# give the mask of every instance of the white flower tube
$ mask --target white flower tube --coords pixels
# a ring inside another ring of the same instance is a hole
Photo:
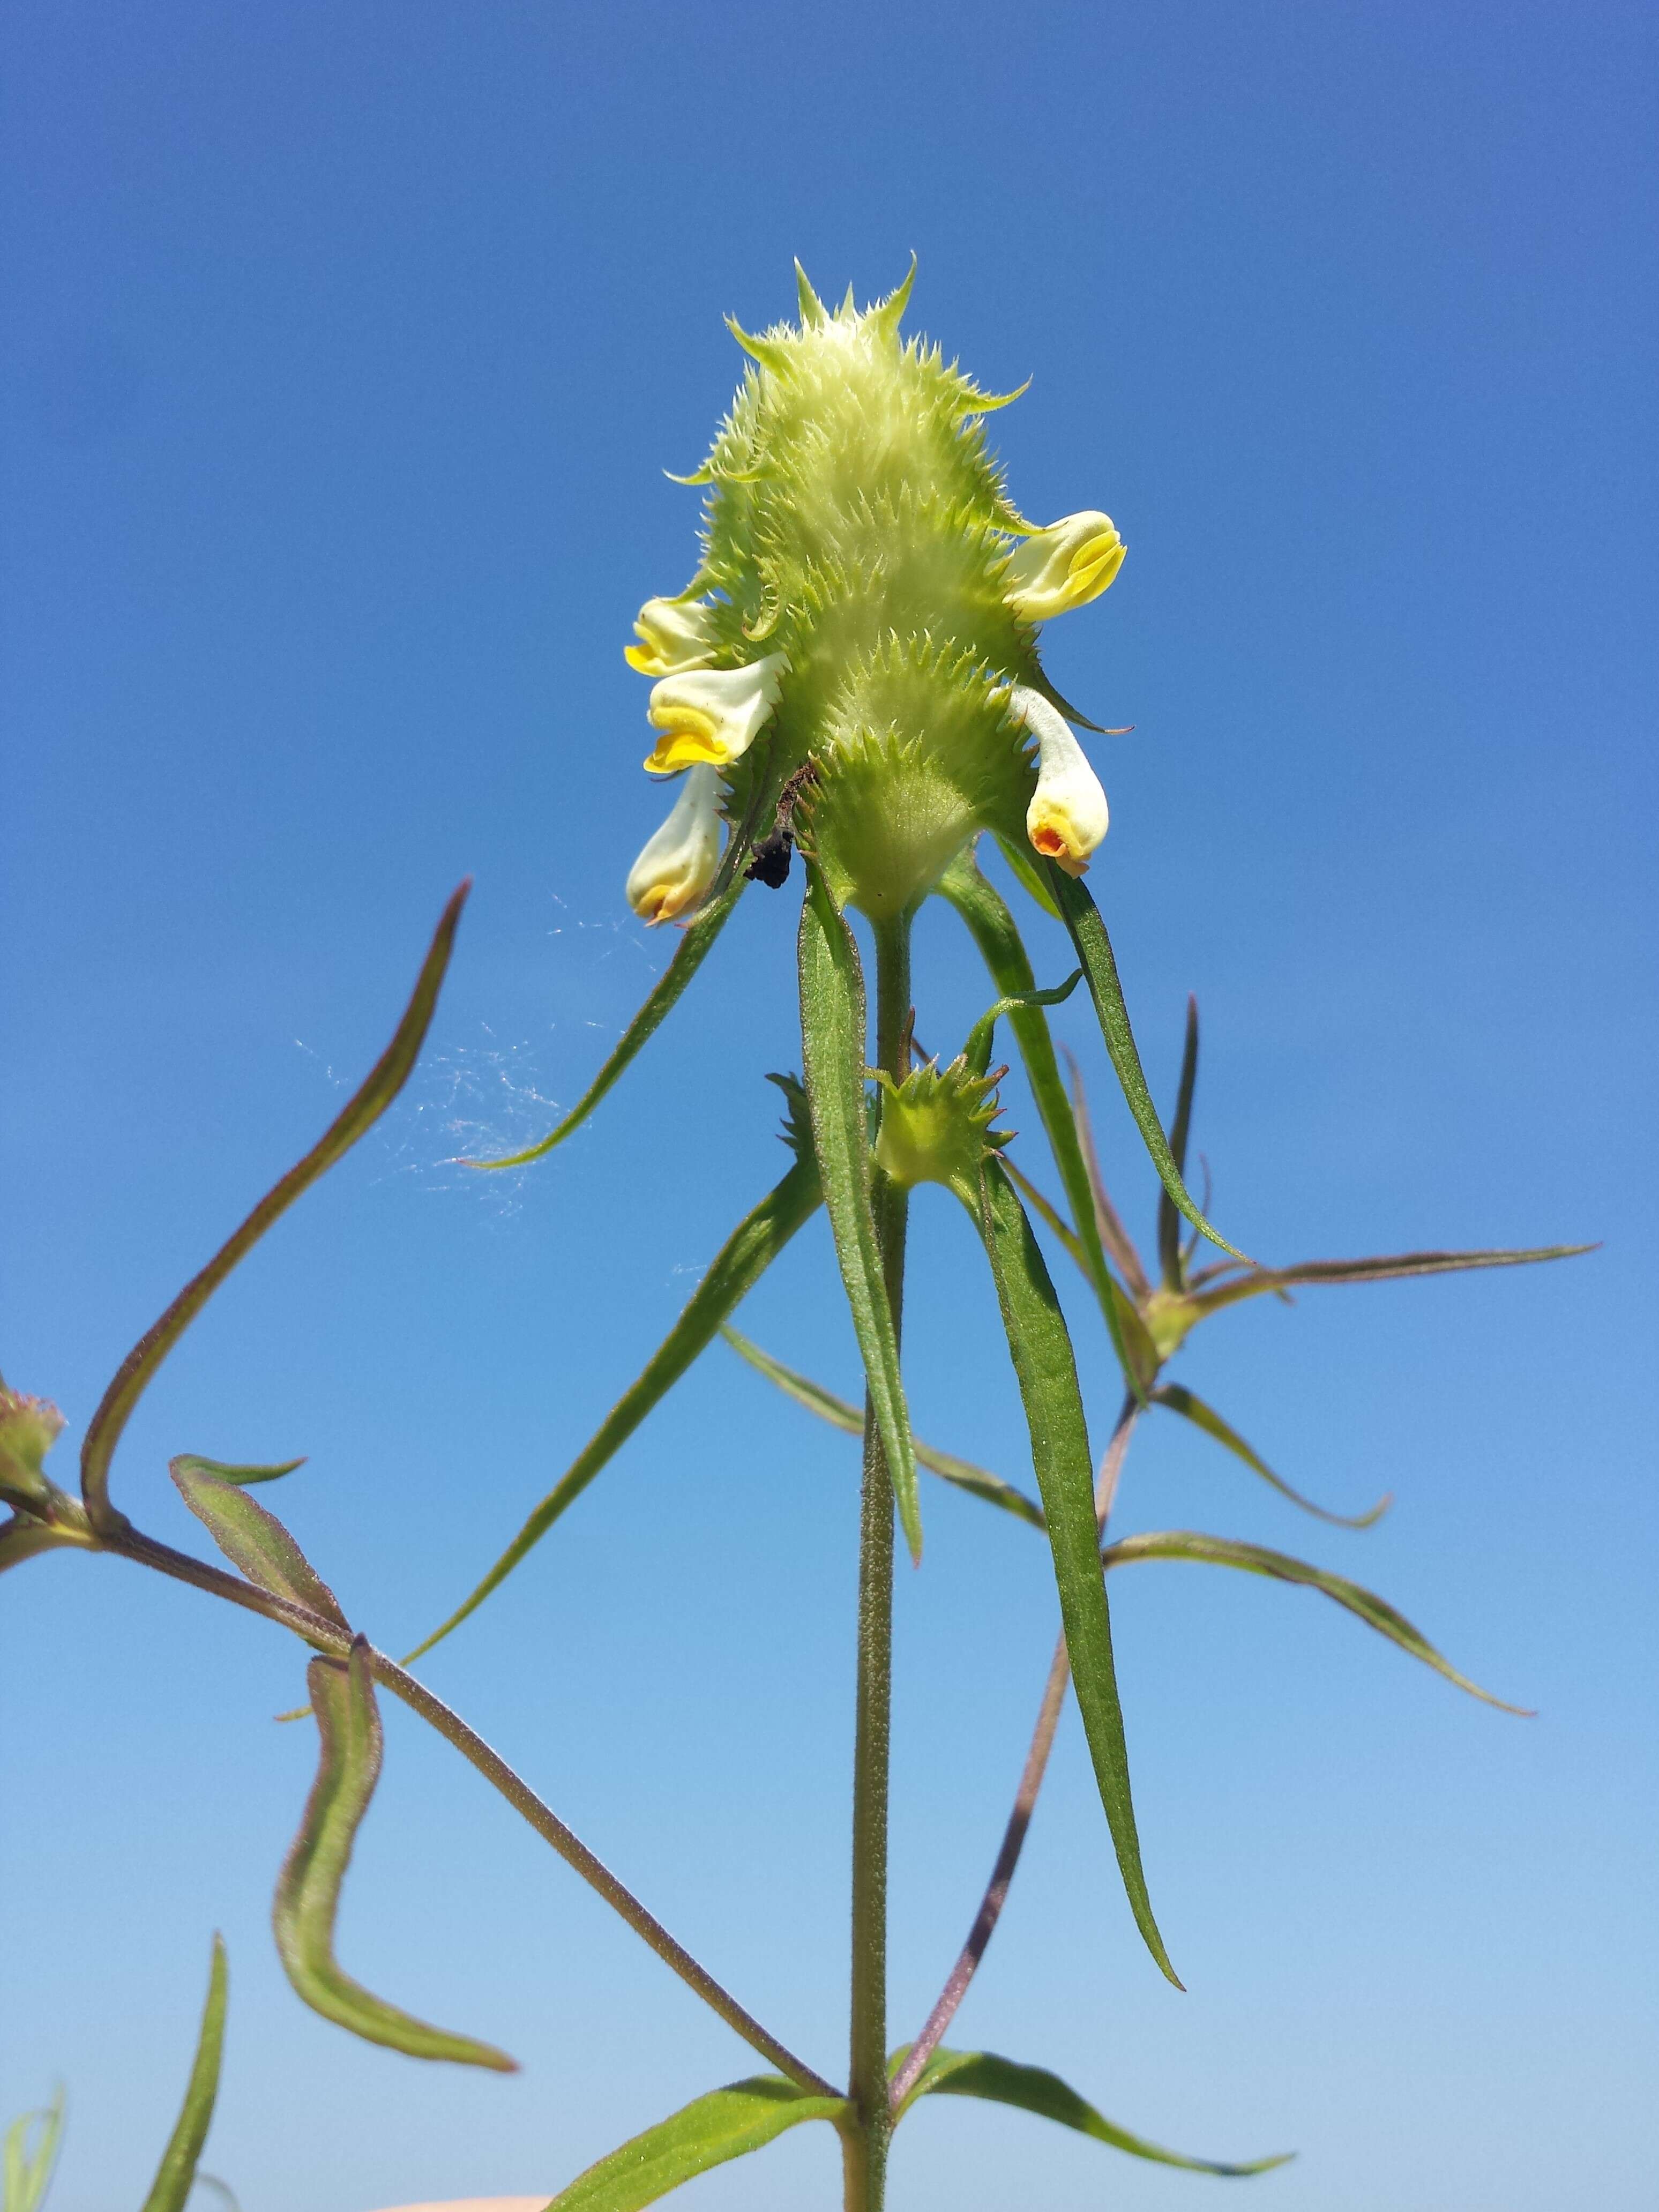
[[[1028,837],[1032,848],[1074,877],[1085,872],[1089,857],[1106,836],[1109,820],[1107,799],[1097,775],[1064,716],[1046,699],[1026,686],[1014,686],[1008,695],[1009,711],[1036,736],[1039,750],[1038,781],[1025,817]]]
[[[700,901],[716,873],[720,852],[716,770],[704,764],[689,769],[675,806],[638,856],[627,878],[626,894],[632,908],[652,927],[677,918]]]
[[[653,687],[647,719],[662,732],[644,764],[649,772],[665,775],[698,763],[724,769],[746,752],[779,700],[779,677],[787,665],[786,656],[774,653],[745,666],[730,670],[698,669],[667,677]]]
[[[658,678],[706,665],[716,648],[716,609],[707,604],[654,598],[645,602],[634,625],[639,642],[624,647],[625,660],[637,672]]]
[[[1087,603],[1108,589],[1121,565],[1127,549],[1109,516],[1096,511],[1085,511],[1066,517],[1023,541],[1010,553],[1006,571],[1006,597],[1012,608],[1026,621],[1037,623]]]

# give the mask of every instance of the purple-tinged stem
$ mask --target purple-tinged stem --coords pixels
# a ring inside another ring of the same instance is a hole
[[[1003,1910],[1046,1771],[1071,1674],[1063,1633],[1057,1642],[1019,1784],[994,1868],[963,1947],[927,2021],[890,2086],[890,2107],[896,2115],[945,2036],[981,1961]],[[1127,1396],[1100,1467],[1095,1498],[1097,1528],[1103,1536],[1139,1407],[1133,1395]]]

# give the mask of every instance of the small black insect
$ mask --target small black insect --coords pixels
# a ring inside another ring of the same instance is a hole
[[[754,848],[753,854],[744,871],[745,877],[771,888],[780,888],[786,883],[790,872],[793,846],[793,838],[787,830],[775,832]]]
[[[752,856],[744,871],[745,877],[772,888],[781,888],[789,876],[793,847],[793,822],[795,805],[805,790],[818,779],[817,763],[811,758],[785,782],[777,803],[772,832],[753,848]]]

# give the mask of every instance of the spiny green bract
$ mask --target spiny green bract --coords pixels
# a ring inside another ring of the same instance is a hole
[[[960,1056],[943,1071],[932,1060],[915,1069],[900,1084],[878,1070],[876,1078],[881,1087],[881,1117],[875,1153],[876,1163],[892,1180],[908,1187],[924,1182],[941,1182],[973,1203],[985,1157],[1007,1144],[1011,1133],[990,1127],[1000,1109],[995,1086],[1003,1070],[981,1077]]]
[[[1020,840],[1035,783],[1030,732],[1008,710],[1011,684],[1045,690],[1033,629],[1009,603],[1006,573],[1011,549],[1033,530],[1010,504],[977,417],[1002,402],[984,393],[925,340],[898,336],[912,275],[887,299],[860,314],[848,299],[831,314],[799,274],[801,321],[750,337],[732,326],[753,362],[703,469],[689,481],[708,485],[702,565],[683,599],[709,592],[714,665],[729,669],[780,655],[777,708],[747,751],[722,768],[738,865],[772,830],[780,796],[810,759],[815,774],[787,824],[816,854],[836,896],[882,919],[915,906],[972,834],[984,828]]]

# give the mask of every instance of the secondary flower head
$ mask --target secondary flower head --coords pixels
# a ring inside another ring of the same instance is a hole
[[[1009,711],[1036,736],[1039,750],[1038,781],[1026,813],[1027,835],[1032,848],[1074,877],[1085,872],[1089,857],[1106,835],[1109,821],[1107,799],[1092,768],[1063,715],[1046,699],[1028,687],[1014,686],[1008,696]]]
[[[662,732],[644,764],[649,772],[665,775],[699,763],[722,769],[743,757],[779,702],[779,677],[787,664],[785,655],[774,653],[743,667],[728,670],[694,669],[665,678],[653,687],[647,712],[650,722]]]
[[[686,773],[678,799],[666,819],[644,847],[629,873],[625,890],[631,907],[652,927],[678,918],[701,900],[716,872],[720,854],[716,770],[707,765],[695,765]]]
[[[63,1415],[50,1401],[12,1391],[0,1383],[0,1495],[27,1503],[37,1502],[50,1494],[50,1486],[43,1473],[43,1460],[65,1425]]]
[[[1041,622],[1089,602],[1108,589],[1121,565],[1127,549],[1109,516],[1096,511],[1085,511],[1066,517],[1020,542],[1009,556],[1006,573],[1007,602],[1028,622]]]
[[[625,660],[639,673],[660,678],[706,665],[716,650],[718,610],[706,603],[654,598],[646,602],[634,624],[639,642],[624,647]]]

